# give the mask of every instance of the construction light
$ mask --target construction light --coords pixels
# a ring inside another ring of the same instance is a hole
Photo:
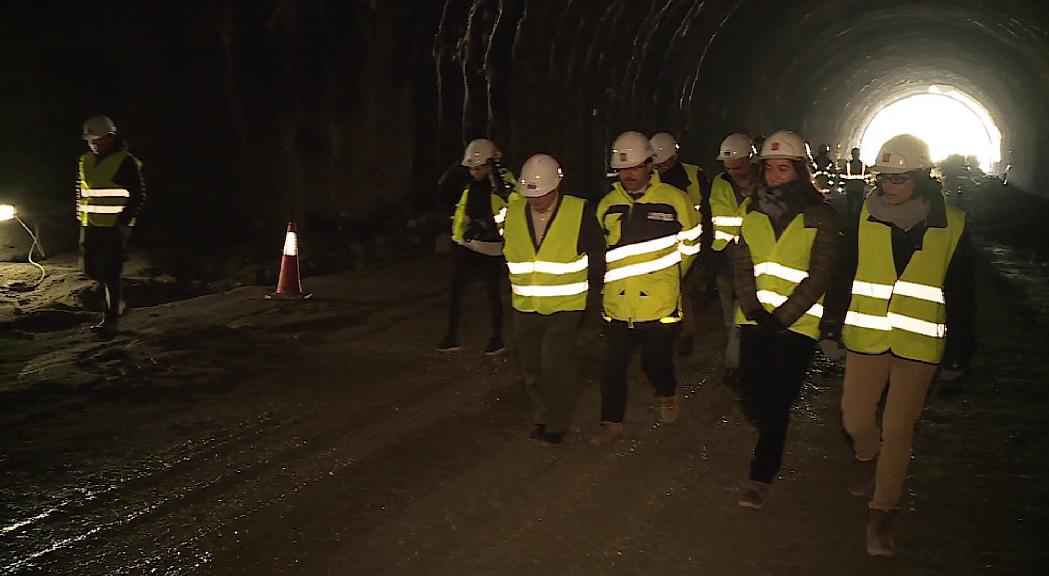
[[[16,215],[16,211],[14,206],[6,204],[0,204],[0,222],[9,220],[14,219]]]

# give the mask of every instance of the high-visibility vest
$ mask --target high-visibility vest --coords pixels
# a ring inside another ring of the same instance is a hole
[[[722,173],[715,177],[712,183],[710,203],[714,236],[711,248],[716,251],[722,251],[730,243],[737,241],[743,221],[743,216],[749,203],[749,198],[745,198],[742,203],[737,202],[736,196],[731,184],[728,180],[726,174]]]
[[[598,205],[597,218],[604,231],[607,247],[603,299],[605,319],[632,322],[659,321],[663,323],[681,322],[680,299],[680,279],[699,251],[699,241],[702,229],[698,214],[677,188],[659,181],[657,174],[653,173],[651,182],[643,195],[635,201],[618,181]]]
[[[78,170],[80,190],[79,214],[82,226],[103,227],[112,227],[117,224],[118,216],[124,209],[130,199],[130,191],[112,182],[125,159],[130,157],[141,171],[142,163],[126,150],[119,150],[99,160],[93,152],[83,153],[78,162]],[[135,218],[128,222],[128,226],[134,226]]]
[[[864,203],[860,214],[857,269],[852,285],[851,303],[846,316],[843,337],[846,348],[857,353],[879,354],[891,351],[896,356],[922,362],[937,364],[941,361],[946,341],[946,307],[943,287],[949,265],[965,226],[965,213],[950,205],[946,206],[947,228],[926,227],[920,249],[915,251],[902,274],[897,277],[892,250],[892,234],[890,226],[869,220],[868,203]]]
[[[751,211],[743,218],[742,235],[750,251],[757,292],[757,298],[765,310],[772,312],[786,301],[798,286],[808,275],[812,246],[818,230],[804,226],[804,214],[797,214],[777,240],[772,224],[767,215],[757,211]],[[823,295],[812,307],[787,329],[818,341],[820,334],[819,324],[823,314]],[[736,325],[755,324],[745,317],[741,309],[736,310]]]
[[[470,249],[483,254],[495,256],[502,252],[502,242],[497,242],[474,240],[465,241],[464,236],[468,221],[466,210],[470,185],[466,185],[458,202],[452,220],[452,226],[451,237],[453,241]],[[508,202],[497,194],[491,192],[490,197],[492,215],[500,235],[502,235],[507,211]],[[513,185],[509,200],[519,196],[516,187],[515,178],[509,170],[502,173],[503,181]]]
[[[682,166],[688,177],[689,183],[686,190],[686,193],[695,210],[699,212],[702,202],[702,190],[700,186],[700,177],[703,171],[696,165],[681,162]]]
[[[846,192],[857,192],[862,193],[866,186],[867,175],[866,171],[866,167],[861,161],[859,173],[853,173],[852,164],[851,160],[845,163],[846,167],[846,171],[841,176]]]
[[[585,310],[588,290],[588,256],[578,250],[585,200],[570,196],[561,196],[559,205],[537,250],[534,244],[527,219],[528,203],[522,198],[511,201],[506,218],[503,253],[506,258],[512,292],[512,305],[515,310],[547,315],[563,311]]]

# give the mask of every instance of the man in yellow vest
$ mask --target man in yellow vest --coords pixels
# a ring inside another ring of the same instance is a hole
[[[560,185],[563,176],[559,163],[548,154],[535,154],[522,166],[519,190],[522,198],[510,202],[504,229],[504,251],[511,284],[515,342],[523,378],[533,404],[533,427],[531,438],[547,446],[560,444],[568,431],[570,417],[578,391],[578,360],[576,336],[585,311],[600,293],[604,264],[604,240],[592,206],[582,199],[561,194]]]
[[[102,321],[91,328],[103,339],[112,339],[118,333],[118,319],[122,299],[121,278],[129,233],[146,198],[146,189],[139,160],[130,154],[113,121],[108,116],[96,115],[86,120],[81,134],[91,150],[78,158],[76,194],[77,215],[81,225],[80,238],[85,274],[100,283],[106,297]]]
[[[860,148],[854,148],[850,151],[851,159],[845,163],[845,170],[841,176],[849,213],[854,215],[858,213],[863,203],[869,175],[867,166],[860,160]]]
[[[933,167],[927,143],[907,133],[888,140],[881,148],[873,168],[877,184],[864,203],[847,247],[840,279],[828,294],[825,320],[839,329],[847,351],[842,402],[843,425],[852,438],[855,456],[848,490],[863,497],[873,489],[867,526],[867,550],[870,555],[893,555],[895,551],[895,518],[911,456],[914,426],[922,412],[928,388],[938,367],[943,367],[945,378],[955,377],[965,368],[973,349],[973,258],[963,211],[945,203],[940,182],[930,174]],[[827,337],[820,343],[829,358],[840,356],[840,348],[833,329],[825,330]],[[879,403],[888,387],[880,428],[876,419]]]
[[[597,206],[597,219],[603,231],[607,248],[603,295],[604,316],[608,324],[606,332],[606,357],[602,385],[601,428],[590,440],[597,445],[609,444],[621,437],[627,398],[627,373],[633,352],[640,348],[643,371],[661,399],[661,417],[666,424],[676,422],[679,412],[672,349],[679,333],[681,320],[680,293],[681,280],[699,251],[700,222],[697,211],[680,190],[661,182],[651,163],[653,152],[648,137],[636,131],[628,131],[617,137],[612,147],[610,167],[618,171],[618,181]]]
[[[459,350],[462,346],[459,333],[462,295],[468,276],[477,271],[481,273],[486,285],[489,303],[492,334],[484,349],[484,354],[495,355],[506,350],[502,338],[503,308],[500,290],[505,271],[503,256],[503,223],[506,215],[508,199],[515,194],[512,173],[500,171],[497,163],[502,154],[489,139],[480,138],[471,141],[465,150],[461,165],[467,169],[472,180],[464,189],[454,211],[451,234],[453,263],[447,330],[437,349],[448,352]],[[509,196],[504,196],[509,187]]]
[[[738,304],[734,287],[734,250],[739,237],[744,215],[751,198],[761,186],[762,178],[760,170],[755,162],[756,152],[754,144],[750,137],[741,133],[734,133],[727,136],[720,145],[717,159],[722,162],[725,170],[713,179],[710,196],[710,206],[713,235],[710,254],[720,300],[727,337],[724,359],[725,369],[722,380],[729,388],[738,389],[739,383],[740,332],[735,320],[735,311]]]
[[[653,166],[659,174],[660,181],[675,187],[684,192],[695,209],[699,212],[702,229],[700,244],[703,247],[709,246],[712,227],[710,223],[709,185],[703,170],[698,166],[680,161],[678,154],[679,146],[675,138],[669,133],[661,132],[654,135],[650,140],[653,150]],[[701,301],[700,274],[695,263],[691,269],[687,270],[682,295],[683,319],[678,344],[678,355],[684,357],[690,354],[694,344],[695,324],[694,313]]]

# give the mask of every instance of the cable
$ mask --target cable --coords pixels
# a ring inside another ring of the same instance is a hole
[[[33,290],[41,284],[47,273],[44,267],[33,260],[33,254],[34,250],[38,251],[42,258],[47,258],[40,243],[37,234],[16,214],[14,217],[30,236],[33,240],[28,253],[28,262],[40,270],[41,276],[35,283],[30,286],[19,286],[15,288],[11,286],[6,287],[9,289],[14,289],[18,291],[28,291]]]

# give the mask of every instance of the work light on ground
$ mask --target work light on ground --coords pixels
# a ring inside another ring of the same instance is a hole
[[[29,249],[27,257],[28,262],[40,270],[41,275],[35,284],[23,288],[23,290],[31,290],[40,284],[46,275],[46,271],[41,265],[34,261],[33,256],[34,251],[40,254],[41,258],[46,258],[37,233],[26,224],[19,216],[14,206],[9,204],[0,204],[0,222],[11,220],[16,220],[29,235],[33,241]]]
[[[16,214],[15,207],[11,205],[5,204],[0,204],[0,222],[10,220],[15,218]]]

